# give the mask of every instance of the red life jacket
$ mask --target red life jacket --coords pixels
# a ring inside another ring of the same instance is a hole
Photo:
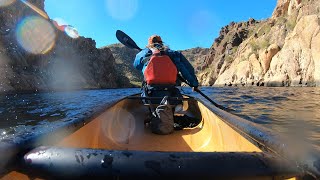
[[[145,80],[148,85],[167,84],[174,85],[176,84],[177,74],[178,73],[177,69],[175,65],[170,58],[170,57],[162,52],[157,51],[153,53],[144,72],[144,76]]]

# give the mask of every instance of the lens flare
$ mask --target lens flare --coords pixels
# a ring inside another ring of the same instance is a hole
[[[0,0],[0,7],[7,6],[11,4],[17,0]]]
[[[19,0],[26,5],[34,11],[43,17],[43,18],[48,19],[49,19],[48,15],[43,11],[36,6],[25,0]]]
[[[133,137],[135,130],[136,132],[136,120],[134,116],[129,112],[127,110],[120,108],[116,108],[111,111],[108,111],[105,117],[109,117],[107,119],[102,121],[101,128],[104,134],[104,136],[119,146],[124,146],[128,145],[129,139]]]
[[[62,31],[64,31],[67,25],[67,24],[63,19],[59,18],[54,18],[53,21],[54,26],[59,30]]]
[[[192,14],[191,18],[189,21],[189,31],[195,35],[196,36],[202,36],[207,34],[207,31],[210,31],[213,23],[214,25],[214,20],[210,12],[205,10],[201,10],[203,11],[194,12],[196,13]]]
[[[74,39],[79,37],[79,33],[78,33],[77,29],[70,25],[66,25],[68,24],[63,20],[59,18],[55,18],[53,21],[54,26],[59,30],[65,32],[69,37],[74,38]]]
[[[133,18],[137,11],[138,7],[138,0],[106,0],[107,11],[112,18],[119,20],[128,20],[132,18]]]
[[[27,51],[34,54],[44,54],[51,50],[55,43],[56,35],[54,29],[50,23],[46,20],[40,17],[36,16],[29,16],[24,19],[19,23],[17,27],[16,36],[17,40],[22,47]]]
[[[79,36],[78,31],[72,26],[68,25],[65,29],[65,33],[70,37],[73,38],[78,38]]]

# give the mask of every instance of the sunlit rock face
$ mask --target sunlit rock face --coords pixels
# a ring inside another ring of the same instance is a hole
[[[225,72],[229,68],[232,63],[238,52],[237,52],[243,41],[254,34],[252,29],[261,22],[253,19],[248,20],[250,21],[237,23],[233,22],[226,26],[221,29],[220,34],[215,40],[209,51],[208,56],[204,58],[204,61],[200,67],[196,67],[199,69],[198,77],[202,85],[213,85],[217,80],[219,76]],[[239,57],[237,62],[243,61],[241,60],[244,59]],[[248,57],[247,56],[247,61],[249,57],[249,52],[246,52]]]
[[[275,56],[273,58],[270,65],[270,68],[265,75],[265,81],[268,86],[281,86],[285,85],[298,86],[319,86],[320,74],[320,48],[319,50],[320,42],[320,17],[316,15],[307,15],[309,16],[304,16],[299,20],[292,33],[289,34],[285,40],[285,43],[281,51]]]
[[[232,23],[221,30],[220,35],[213,44],[203,66],[198,76],[202,85],[255,86],[320,86],[320,58],[319,54],[320,50],[320,0],[311,0],[307,1],[295,0],[279,0],[271,17],[262,21],[253,21],[252,19],[247,22]]]
[[[280,16],[287,15],[291,15],[297,9],[301,7],[301,4],[302,0],[278,0],[277,5],[272,15],[273,18],[282,17]]]
[[[29,3],[36,7],[36,11],[20,1],[10,0],[5,0],[0,3],[1,8],[0,15],[0,93],[11,91],[30,91],[84,89],[126,87],[130,85],[128,79],[115,71],[115,60],[109,48],[97,49],[95,41],[89,38],[75,36],[77,33],[70,26],[66,27],[73,30],[68,33],[56,27],[53,20],[45,18],[44,5],[44,0],[30,0]],[[37,13],[37,10],[43,11],[44,15]],[[74,35],[70,37],[70,32]]]

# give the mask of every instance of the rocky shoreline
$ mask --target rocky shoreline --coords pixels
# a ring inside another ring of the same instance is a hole
[[[194,48],[181,51],[190,61],[194,67],[201,85],[206,86],[260,86],[293,87],[320,86],[320,0],[279,0],[271,17],[264,20],[256,20],[252,18],[245,22],[232,22],[221,29],[220,34],[214,41],[210,48]],[[134,69],[131,62],[137,52],[118,44],[111,45],[98,49],[93,39],[84,37],[72,38],[55,26],[56,22],[50,19],[42,18],[32,10],[17,0],[14,4],[1,8],[0,15],[0,93],[17,92],[43,92],[88,89],[118,88],[127,87],[139,87],[143,78],[140,72]],[[25,34],[30,35],[35,28],[28,29],[19,26],[23,22],[27,25],[27,19],[31,20],[31,26],[35,26],[37,21],[42,21],[38,25],[43,29],[43,24],[49,24],[52,29],[48,28],[46,34],[37,33],[34,38],[31,42],[25,42],[19,37]],[[29,0],[29,1],[44,12],[44,0]],[[22,48],[26,44],[36,49]],[[35,44],[42,41],[42,44]]]

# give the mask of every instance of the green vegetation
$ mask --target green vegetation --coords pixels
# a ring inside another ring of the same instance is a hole
[[[258,57],[258,51],[262,49],[266,49],[270,46],[270,42],[268,40],[264,39],[259,39],[257,40],[251,40],[249,43],[250,47],[251,45],[252,51],[252,52],[247,55],[249,56],[245,58],[248,59],[249,59],[249,58],[252,54],[256,54]]]
[[[210,73],[211,71],[212,70],[208,67],[205,67],[207,68],[202,71],[202,72],[206,73]]]
[[[251,47],[253,52],[257,52],[261,49],[266,49],[270,46],[270,42],[265,39],[261,39],[257,40],[253,40],[249,42],[249,43]]]
[[[278,18],[277,17],[276,25],[282,25],[286,23],[287,21],[288,20],[284,17],[282,16]]]
[[[259,46],[256,41],[257,40],[253,40],[249,42],[249,43],[251,47],[253,52],[258,52],[259,48]]]
[[[270,45],[269,41],[265,40],[267,39],[262,39],[259,44],[259,49],[267,49]]]
[[[305,4],[310,0],[302,0],[303,1],[300,3]]]
[[[298,14],[298,12],[296,11],[294,11],[293,14],[287,17],[283,16],[279,17],[276,22],[276,25],[286,25],[286,26],[290,32],[291,31],[292,31],[296,25],[297,22],[296,21]]]
[[[260,28],[263,24],[264,26],[264,24],[265,23],[262,22],[258,23],[254,26],[249,29],[248,36],[249,37],[253,36]]]
[[[231,41],[232,36],[228,33],[222,40],[220,44],[222,45]]]
[[[250,56],[246,57],[241,57],[241,58],[240,62],[247,61]]]
[[[287,26],[290,31],[292,31],[296,25],[296,22],[294,21],[288,21]]]
[[[264,22],[262,22],[258,24],[253,28],[250,28],[249,30],[248,37],[250,37],[254,35],[255,34],[257,34],[257,37],[260,37],[269,33],[270,32],[272,27],[271,28],[271,24],[270,24],[266,21]]]
[[[225,61],[228,63],[232,63],[234,59],[235,53],[237,52],[238,48],[238,46],[234,46],[230,51],[230,52],[227,56],[226,54]]]
[[[251,28],[250,30],[249,28],[248,37],[249,37],[253,36],[256,31],[256,28]]]
[[[298,12],[296,11],[290,16],[289,16],[286,24],[289,30],[292,31],[296,25],[297,22],[296,22],[298,14]]]
[[[229,63],[233,62],[234,58],[233,56],[229,55],[225,57],[225,61],[228,63]]]
[[[260,37],[264,35],[269,33],[271,29],[271,25],[267,23],[263,23],[265,24],[263,25],[262,26],[259,30],[258,33],[258,37]]]
[[[234,46],[231,51],[232,54],[235,54],[237,52],[238,48],[238,46]]]

